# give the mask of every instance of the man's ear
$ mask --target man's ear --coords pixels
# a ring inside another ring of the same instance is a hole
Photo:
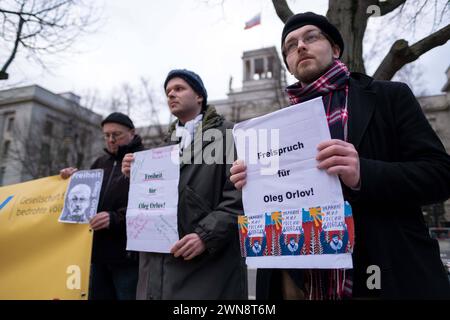
[[[131,129],[130,132],[134,137],[135,134],[135,129]]]
[[[338,59],[340,55],[340,50],[339,46],[335,45],[333,45],[332,49],[333,53],[333,57],[334,59]]]
[[[290,70],[288,65],[286,61],[285,64],[287,71],[291,74],[293,74]]]
[[[197,101],[200,106],[204,105],[203,104],[203,97],[199,95],[197,97]]]

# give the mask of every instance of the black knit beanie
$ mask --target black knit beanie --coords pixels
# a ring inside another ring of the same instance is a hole
[[[313,25],[317,27],[330,37],[335,44],[340,48],[340,53],[339,58],[341,57],[344,49],[344,42],[342,37],[338,29],[332,24],[328,20],[325,16],[319,15],[312,12],[307,12],[303,13],[296,14],[290,17],[286,22],[282,32],[281,44],[283,59],[287,67],[286,58],[283,49],[284,42],[287,35],[291,32],[306,25]]]
[[[115,123],[123,125],[131,129],[133,129],[135,128],[133,123],[131,119],[126,115],[122,113],[118,112],[115,112],[108,115],[101,123],[102,128],[104,124],[107,123]]]

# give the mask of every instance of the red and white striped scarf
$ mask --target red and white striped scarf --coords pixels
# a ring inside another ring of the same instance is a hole
[[[344,63],[336,59],[327,71],[319,78],[309,85],[303,86],[299,82],[286,88],[291,104],[295,104],[307,101],[317,97],[322,96],[331,137],[333,139],[339,139],[347,141],[348,110],[347,106],[348,96],[348,85],[350,72]],[[342,269],[332,269],[326,270],[313,269],[304,271],[305,283],[309,284],[306,288],[307,297],[311,300],[340,300],[352,297],[352,287],[351,270],[347,271]]]
[[[346,141],[347,137],[348,110],[347,106],[348,96],[348,81],[350,73],[346,65],[336,58],[333,63],[327,71],[319,78],[309,85],[303,86],[299,82],[286,88],[291,104],[295,104],[310,100],[317,97],[322,96],[331,136],[334,139],[340,139]]]

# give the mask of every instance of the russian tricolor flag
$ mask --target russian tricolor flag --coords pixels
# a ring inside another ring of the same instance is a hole
[[[259,13],[256,15],[251,19],[245,23],[245,27],[244,30],[246,30],[258,25],[261,23],[261,13]]]

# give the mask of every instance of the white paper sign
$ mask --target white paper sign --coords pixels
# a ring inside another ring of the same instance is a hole
[[[345,209],[350,206],[345,204],[339,179],[317,168],[317,147],[319,143],[331,139],[321,97],[283,109],[276,112],[242,122],[234,126],[233,133],[239,159],[243,159],[247,167],[247,182],[243,190],[243,202],[246,219],[241,228],[241,248],[247,252],[247,264],[251,267],[280,268],[352,268],[352,263],[348,240],[349,236],[345,220]],[[259,256],[254,256],[252,246],[255,241],[258,246],[262,243],[266,245]],[[261,229],[260,223],[256,226],[255,221],[259,221],[261,214],[265,215],[264,234],[256,231]],[[332,254],[326,254],[330,246],[338,249]],[[351,220],[351,232],[353,232],[353,220]]]
[[[103,169],[96,169],[92,170],[83,170],[75,172],[71,177],[65,196],[63,211],[60,216],[58,221],[64,223],[71,223],[88,224],[90,220],[96,215],[98,207],[103,178]]]
[[[135,159],[131,167],[129,197],[126,217],[127,225],[127,250],[168,253],[175,242],[179,240],[177,225],[178,188],[179,176],[179,145],[173,145],[134,153]]]

